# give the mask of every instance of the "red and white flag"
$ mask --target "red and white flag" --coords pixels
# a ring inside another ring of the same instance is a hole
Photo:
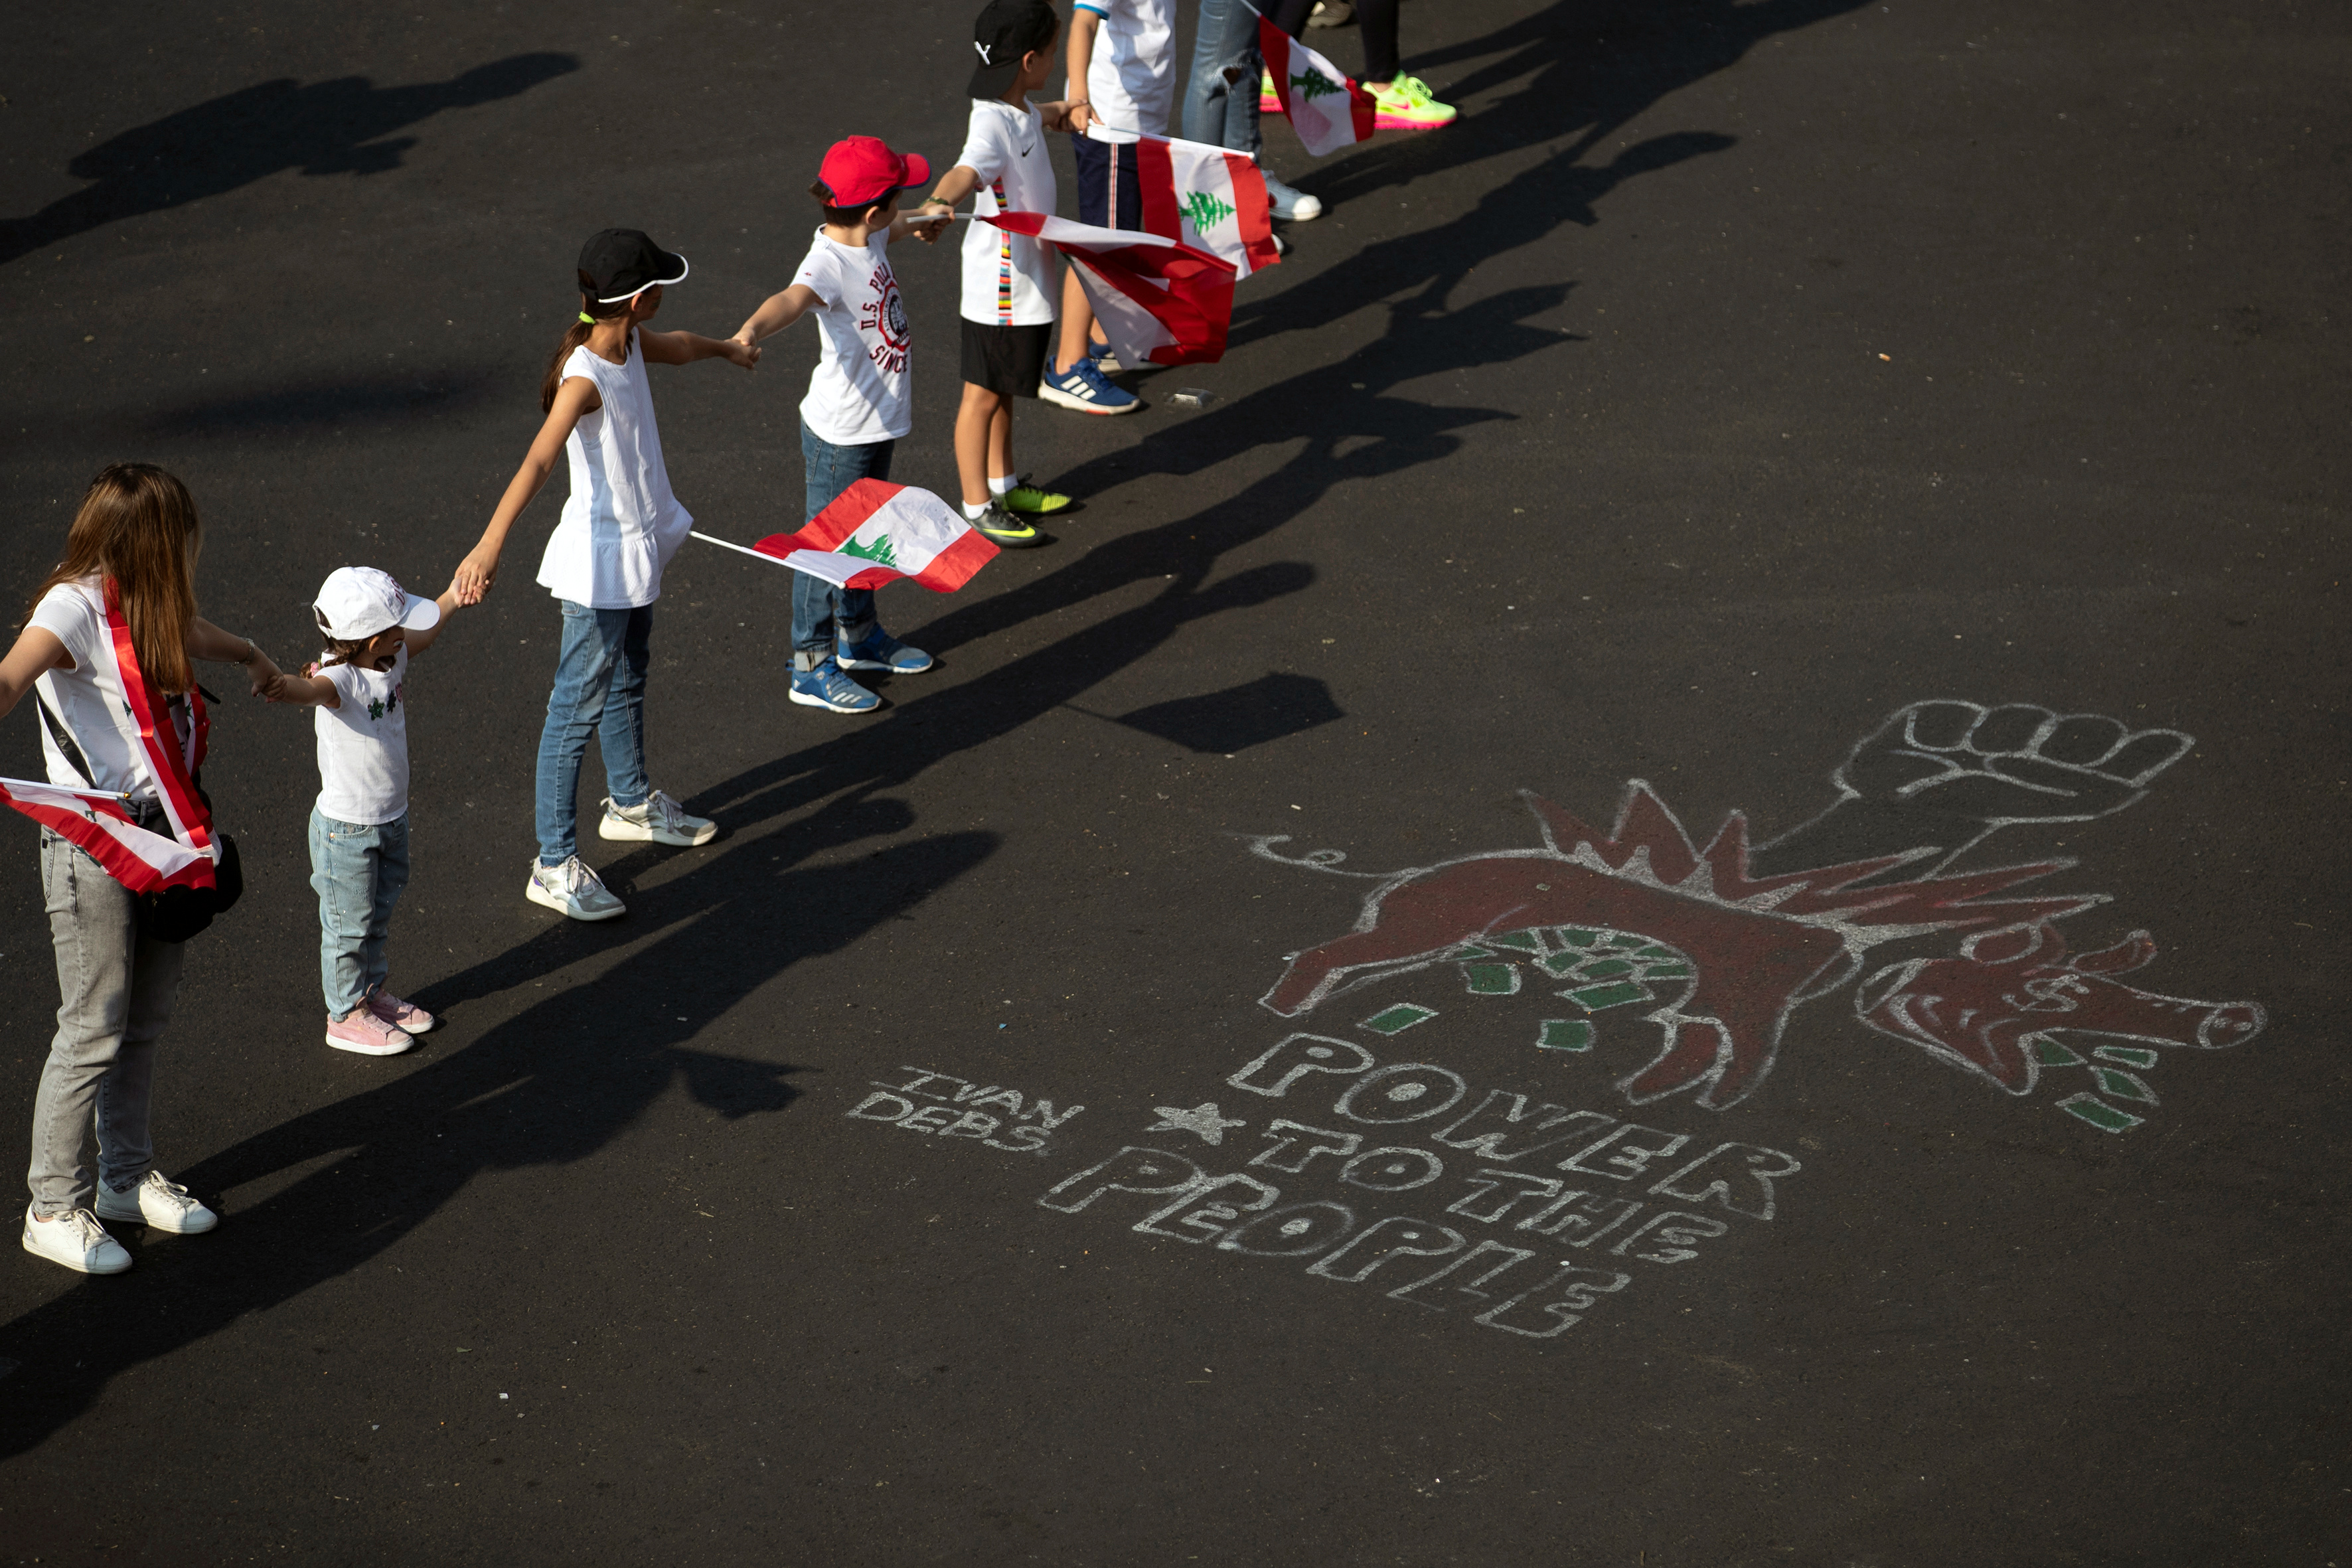
[[[954,592],[999,552],[996,545],[971,528],[957,510],[931,492],[869,479],[856,479],[802,530],[759,540],[751,550],[837,586],[870,590],[904,577],[937,592]]]
[[[1322,156],[1371,138],[1378,110],[1369,93],[1323,57],[1284,33],[1260,14],[1259,29],[1263,57],[1284,112],[1309,154]]]
[[[141,827],[120,795],[29,781],[0,778],[0,800],[89,853],[110,877],[134,895],[159,892],[172,887],[213,887],[214,861],[210,853]]]
[[[1135,365],[1148,362],[1168,365],[1217,362],[1222,356],[1230,325],[1235,268],[1223,258],[1172,239],[1145,232],[1092,226],[1034,213],[1010,212],[986,216],[982,221],[1052,244],[1075,265],[1096,314],[1122,363]]]
[[[1143,227],[1148,231],[1214,255],[1234,266],[1237,279],[1279,260],[1271,226],[1271,205],[1263,174],[1250,155],[1220,147],[1178,139],[1140,135],[1136,144]]]

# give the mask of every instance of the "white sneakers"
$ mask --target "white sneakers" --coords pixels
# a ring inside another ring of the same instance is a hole
[[[24,1220],[24,1250],[75,1271],[89,1274],[114,1274],[129,1269],[132,1261],[128,1253],[107,1233],[89,1209],[74,1209],[43,1221],[36,1219],[29,1205]]]
[[[625,912],[625,905],[604,888],[597,875],[575,855],[556,868],[544,866],[534,860],[525,896],[531,900],[578,921],[595,921],[615,918]]]
[[[37,1219],[29,1205],[24,1220],[24,1250],[75,1271],[97,1275],[117,1274],[131,1268],[132,1258],[100,1224],[100,1218],[133,1223],[176,1234],[208,1232],[217,1224],[217,1215],[177,1184],[152,1171],[133,1188],[116,1194],[100,1183],[93,1210],[77,1208],[45,1220]]]
[[[608,840],[649,841],[678,847],[693,847],[707,843],[718,835],[715,822],[687,814],[674,798],[656,789],[639,805],[626,808],[616,806],[608,796],[599,828],[600,836]]]
[[[100,1220],[142,1221],[150,1227],[177,1234],[194,1234],[208,1231],[217,1224],[217,1215],[189,1194],[185,1187],[172,1182],[158,1172],[150,1171],[133,1189],[114,1194],[101,1182],[98,1187],[93,1209]]]

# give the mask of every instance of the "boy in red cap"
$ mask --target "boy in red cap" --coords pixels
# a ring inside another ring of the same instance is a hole
[[[800,408],[807,515],[812,520],[859,478],[887,480],[894,443],[911,429],[908,318],[885,249],[890,241],[937,225],[898,214],[899,192],[929,180],[929,164],[919,154],[898,154],[876,137],[852,136],[829,148],[812,190],[825,216],[791,285],[764,301],[734,336],[748,346],[815,311],[821,333],[821,355]],[[844,674],[849,668],[911,675],[932,668],[932,658],[891,637],[877,620],[874,591],[840,588],[797,572],[793,577],[791,701],[844,713],[866,713],[879,706],[879,698]]]

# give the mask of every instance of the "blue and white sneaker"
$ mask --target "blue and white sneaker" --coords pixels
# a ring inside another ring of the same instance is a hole
[[[887,671],[895,674],[920,673],[932,668],[934,661],[929,654],[900,642],[882,629],[877,623],[863,639],[854,645],[845,639],[836,639],[835,660],[843,669]]]
[[[1088,344],[1088,356],[1091,363],[1107,375],[1118,373],[1126,368],[1118,358],[1113,346],[1108,342],[1097,342],[1090,341]]]
[[[835,658],[828,654],[805,669],[798,667],[806,655],[795,655],[788,695],[792,702],[848,714],[866,713],[880,706],[880,698],[845,676]]]
[[[1123,415],[1136,412],[1143,405],[1134,395],[1111,384],[1089,357],[1069,366],[1057,369],[1049,358],[1038,392],[1040,399],[1083,413],[1099,416]]]

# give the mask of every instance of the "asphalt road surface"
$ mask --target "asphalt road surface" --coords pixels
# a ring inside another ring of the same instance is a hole
[[[583,927],[525,902],[533,763],[558,618],[531,571],[558,498],[528,514],[496,593],[421,658],[411,685],[415,875],[392,931],[392,982],[447,1024],[396,1059],[326,1049],[304,836],[314,781],[309,717],[223,692],[207,781],[248,868],[246,900],[193,948],[161,1071],[158,1160],[224,1215],[207,1237],[124,1232],[134,1270],[87,1280],[20,1255],[0,1268],[0,1563],[70,1563],[2352,1564],[2345,1395],[2347,190],[2352,153],[2344,13],[2310,5],[1413,0],[1404,56],[1463,119],[1313,161],[1275,123],[1269,164],[1328,204],[1280,267],[1243,282],[1223,363],[1128,376],[1150,406],[1119,421],[1021,406],[1021,462],[1084,503],[952,597],[886,590],[885,620],[940,661],[859,721],[787,705],[782,572],[690,542],[667,574],[648,710],[655,781],[724,826],[697,850],[584,843],[629,914]],[[860,132],[950,161],[961,141],[970,5],[57,6],[11,18],[0,83],[5,592],[29,593],[102,462],[163,462],[204,508],[203,609],[290,663],[327,571],[368,563],[437,592],[525,451],[582,238],[636,225],[693,261],[661,324],[729,333],[803,253],[822,148]],[[796,407],[815,342],[795,328],[751,375],[719,363],[655,373],[671,477],[702,529],[746,541],[800,522]],[[0,824],[0,1129],[25,1127],[56,994],[27,821]],[[951,250],[908,250],[918,410],[894,478],[951,491],[957,276]],[[39,767],[30,709],[0,726],[0,773]]]

